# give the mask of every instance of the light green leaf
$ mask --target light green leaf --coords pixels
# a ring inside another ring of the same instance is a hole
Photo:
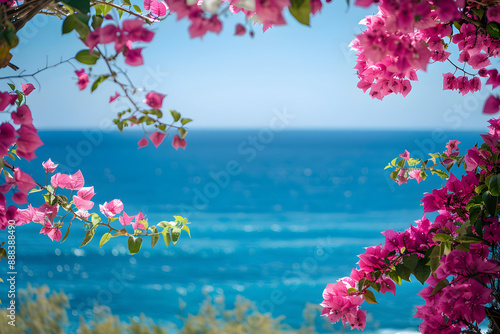
[[[112,236],[111,233],[107,232],[109,233],[105,233],[101,238],[100,243],[100,247],[106,243],[110,240]]]
[[[81,247],[85,246],[86,245],[91,241],[94,236],[95,232],[95,229],[93,228],[87,231],[85,236],[80,246]]]
[[[366,290],[366,291],[363,295],[364,299],[370,304],[378,304],[378,302],[376,300],[374,293],[370,290]]]
[[[95,50],[91,53],[90,54],[88,49],[84,49],[84,50],[79,51],[75,57],[79,62],[88,65],[94,65],[100,57],[100,53],[99,52]],[[97,80],[100,80],[98,79],[104,76],[100,76]],[[93,87],[94,88],[92,91],[96,89]],[[103,79],[101,82],[104,81]],[[107,75],[106,78],[108,77]]]

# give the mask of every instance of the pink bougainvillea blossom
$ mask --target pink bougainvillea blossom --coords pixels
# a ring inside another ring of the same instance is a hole
[[[48,159],[48,160],[42,163],[43,168],[44,168],[47,173],[53,173],[57,167],[59,165],[52,162],[51,158]]]
[[[102,205],[99,205],[100,209],[101,212],[108,217],[112,217],[120,213],[123,209],[123,204],[120,199],[115,199],[110,202],[106,202]]]
[[[34,84],[29,83],[27,84],[22,84],[22,90],[24,95],[28,96],[35,88],[33,85]]]
[[[155,109],[160,109],[162,106],[163,99],[167,96],[166,95],[151,91],[146,96],[146,97],[143,102],[147,104],[149,106]]]
[[[174,135],[172,142],[172,146],[177,150],[179,149],[177,148],[183,148],[185,151],[187,144],[187,143],[185,139],[181,139],[178,135]]]
[[[85,89],[89,82],[89,78],[84,69],[79,69],[81,70],[76,70],[75,72],[78,77],[78,79],[77,84],[80,89],[81,90]]]
[[[152,133],[149,137],[151,141],[157,149],[163,141],[166,136],[164,133],[156,131],[157,132]]]

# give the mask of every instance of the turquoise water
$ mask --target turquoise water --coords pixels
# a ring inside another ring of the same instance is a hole
[[[137,151],[138,134],[125,134],[90,132],[42,132],[41,136],[46,145],[40,148],[30,170],[37,180],[45,179],[40,163],[50,157],[60,165],[61,171],[74,173],[81,168],[87,185],[95,185],[96,196],[92,199],[98,204],[120,197],[129,216],[142,210],[152,223],[170,219],[178,213],[190,219],[192,239],[183,234],[177,246],[167,248],[161,241],[153,250],[146,239],[140,253],[132,257],[126,250],[126,239],[115,238],[99,249],[99,238],[105,231],[98,232],[95,239],[83,248],[78,248],[84,233],[75,223],[67,241],[61,244],[38,235],[39,226],[32,224],[17,228],[18,289],[29,284],[48,284],[52,289],[65,291],[71,298],[70,322],[76,326],[79,315],[91,319],[95,303],[104,304],[121,317],[145,315],[162,322],[176,321],[175,315],[179,313],[179,298],[186,302],[186,312],[196,312],[206,293],[224,297],[228,305],[240,294],[254,301],[261,311],[286,316],[286,323],[299,328],[305,303],[319,304],[324,286],[350,273],[364,247],[384,242],[380,232],[387,229],[403,230],[423,215],[420,200],[423,193],[441,185],[441,179],[434,177],[423,183],[398,186],[389,180],[389,172],[383,170],[389,161],[407,149],[415,156],[427,151],[443,151],[447,140],[460,139],[462,148],[470,147],[480,136],[474,133],[447,133],[438,139],[430,132],[303,131],[266,132],[259,130],[235,131],[193,131],[188,136],[187,151],[174,151],[167,142],[157,150],[151,146]],[[377,296],[380,305],[362,305],[370,313],[367,331],[385,333],[417,330],[418,321],[412,318],[415,306],[422,302],[416,294],[421,286],[416,282],[398,287],[397,296]],[[2,299],[6,298],[5,286],[0,285]],[[319,326],[320,331],[327,333],[333,330]]]

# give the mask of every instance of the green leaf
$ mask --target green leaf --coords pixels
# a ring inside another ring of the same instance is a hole
[[[490,37],[494,39],[499,39],[500,37],[500,30],[498,25],[494,22],[490,22],[486,27],[487,32]]]
[[[105,233],[101,238],[100,243],[100,247],[106,243],[110,240],[112,236],[111,233],[107,232],[109,233]]]
[[[370,304],[378,304],[378,302],[376,300],[374,293],[370,290],[366,290],[366,291],[363,295],[364,299]]]
[[[398,158],[397,157],[393,159],[390,164],[394,167],[396,166],[396,163]]]
[[[124,228],[122,229],[114,234],[113,233],[112,237],[116,237],[124,235],[127,235],[127,230]]]
[[[85,246],[86,245],[91,241],[94,236],[95,232],[95,229],[93,228],[89,230],[88,229],[85,236],[80,246],[81,247]]]
[[[494,196],[500,196],[500,175],[498,174],[496,175],[494,175],[490,178],[488,187],[489,189],[490,194]]]
[[[157,226],[165,228],[168,228],[173,226],[174,225],[170,224],[171,223],[166,221],[162,221],[158,223]]]
[[[15,85],[8,83],[8,86],[12,89],[10,90],[15,91]]]
[[[91,92],[95,91],[96,88],[110,76],[108,75],[100,75],[95,81],[92,86],[91,88]]]
[[[70,6],[79,11],[83,14],[86,14],[90,12],[90,0],[63,0],[62,2]]]
[[[447,234],[439,233],[438,233],[433,236],[433,241],[439,241],[444,242],[449,241],[453,241],[453,237]]]
[[[88,49],[85,49],[78,52],[75,57],[78,62],[88,65],[94,65],[100,57],[100,53],[99,52],[95,50],[91,53],[90,54]],[[99,78],[103,76],[100,76],[96,81],[100,79]]]
[[[142,14],[142,12],[141,8],[137,5],[133,5],[133,7],[137,13]]]
[[[103,21],[103,16],[99,15],[93,15],[92,18],[92,28],[95,29],[101,26]]]
[[[347,291],[348,295],[349,294],[359,291],[355,288],[349,288]]]
[[[403,168],[405,166],[406,160],[404,159],[402,159],[398,161],[397,166],[401,168]]]
[[[389,273],[389,277],[396,283],[400,286],[402,281],[401,278],[397,273],[396,271],[390,271]]]
[[[481,238],[479,238],[472,236],[457,236],[455,239],[456,242],[458,242],[466,244],[472,244],[479,243],[483,241]]]
[[[495,216],[497,207],[498,205],[498,197],[494,196],[491,195],[489,191],[486,191],[483,195],[483,200],[485,204],[486,208],[486,209],[491,216]]]
[[[185,225],[181,227],[183,228],[182,229],[186,231],[188,233],[189,237],[191,237],[190,230],[188,226],[186,225]]]
[[[447,255],[451,252],[452,248],[452,242],[450,241],[445,241],[447,242],[442,241],[440,245],[440,257],[444,256],[442,255]]]
[[[396,180],[398,174],[398,170],[393,170],[395,171],[391,172],[390,177],[392,180]]]
[[[425,282],[429,277],[431,273],[431,267],[425,264],[426,260],[425,259],[421,259],[418,263],[414,271],[414,275],[421,284],[424,284]]]
[[[431,296],[432,296],[434,295],[440,291],[445,287],[449,285],[449,283],[447,279],[442,279],[444,280],[439,281],[435,286],[430,295]]]
[[[437,169],[433,169],[435,168],[431,169],[432,174],[435,174],[439,176],[443,179],[447,179],[448,178],[448,174],[445,172],[441,170]]]
[[[187,130],[183,128],[179,128],[178,130],[180,134],[180,138],[183,139],[184,139],[188,132],[187,131]]]
[[[172,240],[174,244],[174,246],[177,242],[179,238],[181,233],[181,229],[177,227],[173,227],[171,232],[172,234]]]
[[[159,235],[161,234],[157,233],[154,233],[153,235],[152,233],[151,240],[151,245],[153,249],[159,239]]]
[[[122,3],[125,5],[132,6],[130,0],[122,0]]]
[[[481,8],[472,8],[472,11],[478,16],[480,20],[483,18],[485,11],[485,9]]]
[[[417,254],[413,254],[409,256],[403,258],[403,262],[404,266],[410,270],[412,272],[414,271],[418,263],[419,259],[418,255]]]
[[[90,216],[91,220],[91,221],[93,225],[94,226],[100,223],[101,222],[101,218],[100,217],[97,213],[94,213]]]
[[[402,264],[398,264],[397,266],[396,264],[396,271],[399,277],[404,280],[409,281],[410,281],[411,270]]]
[[[143,238],[130,236],[128,240],[128,246],[129,252],[133,255],[139,252],[142,244],[142,239]]]
[[[174,110],[169,110],[175,122],[176,122],[181,118],[181,114],[177,112]]]
[[[4,257],[3,258],[7,259],[7,253],[6,249],[2,248],[0,248],[0,257]]]
[[[164,229],[162,232],[164,240],[165,243],[167,247],[168,247],[171,241],[170,232],[169,234],[168,229]]]
[[[88,33],[90,33],[90,29],[88,25],[89,17],[86,15],[75,13],[75,14],[67,16],[63,23],[62,30],[62,34],[66,34],[74,30],[76,30],[82,39],[82,40],[86,40]]]
[[[70,221],[66,232],[64,236],[61,241],[62,244],[66,239],[68,237],[71,225],[71,221]]]
[[[113,8],[112,6],[108,5],[95,5],[94,8],[96,10],[96,14],[98,15],[102,15],[103,17],[107,15]]]
[[[188,118],[182,118],[181,120],[181,124],[184,125],[189,124],[187,123],[192,122],[192,119]]]
[[[290,13],[301,23],[305,25],[309,26],[311,9],[310,2],[310,0],[290,0],[291,5],[289,8]]]
[[[427,253],[429,254],[429,260],[427,264],[429,265],[432,271],[434,273],[439,266],[440,264],[440,246],[435,245],[430,248]]]

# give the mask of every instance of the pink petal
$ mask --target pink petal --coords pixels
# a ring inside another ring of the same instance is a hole
[[[27,194],[22,192],[15,192],[13,196],[12,195],[12,199],[16,204],[20,205],[23,204],[27,204]]]
[[[235,28],[235,35],[238,36],[244,35],[246,32],[246,28],[241,24],[237,24]]]
[[[139,147],[137,148],[142,148],[148,145],[149,143],[148,139],[147,138],[143,138],[139,140],[138,145]]]
[[[34,84],[29,83],[27,84],[22,84],[22,90],[25,96],[27,96],[36,88],[32,85]]]
[[[118,92],[115,92],[115,95],[110,97],[109,102],[110,103],[111,103],[117,99],[120,95]]]
[[[498,112],[500,108],[500,100],[495,96],[491,95],[487,100],[484,107],[483,112],[483,113],[488,114],[493,114]]]
[[[156,131],[158,132],[155,132],[149,136],[150,139],[156,148],[160,147],[159,146],[163,141],[166,136],[164,133],[160,132]]]
[[[175,135],[172,142],[172,146],[177,150],[179,148],[183,148],[185,151],[187,144],[185,139],[181,139],[178,135]]]

